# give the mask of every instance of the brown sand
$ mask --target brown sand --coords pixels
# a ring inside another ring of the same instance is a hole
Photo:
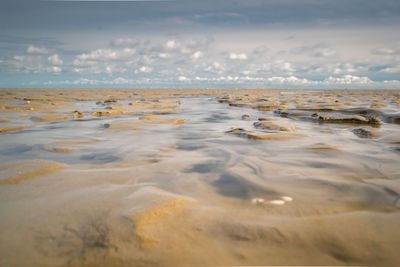
[[[90,89],[84,90],[15,89],[0,91],[2,113],[20,115],[2,123],[0,153],[0,266],[201,266],[334,265],[399,266],[400,178],[400,130],[399,126],[400,92],[387,90],[341,90],[314,92],[303,90],[168,90]],[[35,131],[18,131],[30,126]]]

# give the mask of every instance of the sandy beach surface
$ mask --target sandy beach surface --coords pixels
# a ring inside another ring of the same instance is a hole
[[[69,89],[0,89],[0,266],[161,266],[328,265],[400,266],[400,90],[263,90]]]

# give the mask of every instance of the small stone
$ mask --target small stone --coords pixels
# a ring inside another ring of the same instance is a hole
[[[280,199],[286,202],[289,202],[293,201],[293,198],[289,196],[281,196]]]
[[[118,100],[113,98],[109,98],[111,99],[104,100],[104,104],[116,103]]]
[[[81,112],[76,110],[72,112],[73,117],[76,118],[80,118],[84,117],[84,114]]]
[[[260,122],[256,122],[253,124],[255,128],[264,129],[275,131],[282,131],[293,132],[295,131],[297,127],[296,126],[289,123],[280,122],[274,121],[258,121]]]
[[[336,113],[313,113],[311,117],[315,120],[319,121],[320,122],[342,123],[363,124],[379,125],[383,124],[381,120],[375,117],[366,117],[359,115],[351,115]]]
[[[264,204],[265,200],[262,198],[253,198],[251,202],[253,203],[251,204],[260,205]]]
[[[285,203],[285,201],[283,200],[272,200],[265,203],[267,204],[280,205],[284,205]]]
[[[272,117],[261,117],[257,119],[260,121],[275,121],[276,119]]]
[[[250,120],[253,118],[249,115],[247,114],[243,114],[245,115],[242,115],[241,119],[242,117],[242,120]]]
[[[352,130],[352,132],[356,135],[361,138],[371,138],[375,137],[379,135],[379,132],[374,131],[364,128],[357,128]]]

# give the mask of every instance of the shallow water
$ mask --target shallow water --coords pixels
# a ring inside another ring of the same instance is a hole
[[[398,91],[351,92],[339,91],[198,91],[116,91],[63,91],[63,97],[50,91],[1,91],[3,110],[1,117],[11,121],[1,123],[1,127],[26,125],[30,128],[0,134],[0,266],[155,266],[278,265],[398,265],[400,206],[400,126],[395,122],[400,110]],[[124,113],[97,117],[92,114],[108,107],[124,107]],[[61,120],[36,122],[30,118],[47,114],[69,116]],[[19,109],[33,104],[35,97],[48,97],[39,101],[37,110]],[[108,99],[110,95],[119,98],[118,102],[102,105],[95,102]],[[48,113],[48,101],[62,101],[57,108]],[[69,113],[77,109],[85,115],[81,118],[72,118]],[[344,116],[362,116],[350,122],[336,120]],[[314,113],[320,116],[336,116],[334,121],[320,120]],[[381,123],[369,122],[369,113],[373,113]],[[262,128],[254,126],[259,118],[266,118]],[[127,105],[132,103],[146,103],[146,108]],[[228,101],[220,101],[226,93],[231,95]],[[375,108],[370,106],[381,103],[386,105]],[[167,100],[156,103],[152,99]],[[32,100],[22,100],[31,95]]]

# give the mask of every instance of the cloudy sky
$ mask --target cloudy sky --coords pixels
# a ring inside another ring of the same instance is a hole
[[[63,87],[182,88],[400,88],[400,0],[224,0],[130,1],[76,1],[0,0],[0,87]]]

